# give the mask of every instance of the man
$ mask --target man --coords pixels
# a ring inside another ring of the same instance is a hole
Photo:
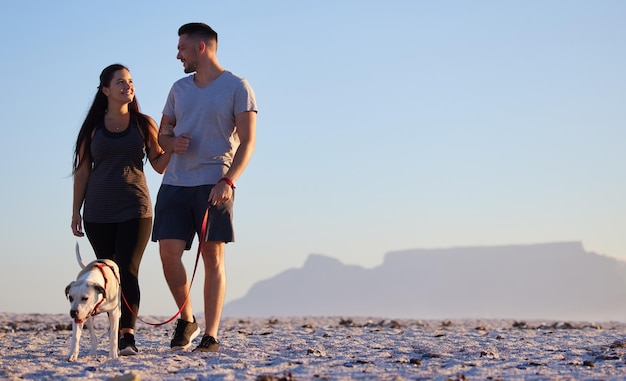
[[[254,93],[247,81],[222,68],[217,59],[217,33],[205,23],[189,23],[180,27],[177,59],[183,63],[185,73],[195,73],[173,83],[163,111],[158,141],[166,152],[173,152],[163,179],[156,201],[153,240],[159,242],[160,254],[165,278],[181,313],[170,346],[173,351],[187,349],[200,331],[193,314],[191,300],[187,300],[190,286],[182,259],[183,252],[190,249],[195,234],[200,235],[204,214],[209,206],[206,237],[200,237],[201,251],[205,270],[204,291],[205,334],[195,351],[216,351],[219,347],[217,336],[225,293],[226,282],[224,260],[225,243],[234,241],[232,218],[235,183],[245,169],[254,151],[257,107]]]

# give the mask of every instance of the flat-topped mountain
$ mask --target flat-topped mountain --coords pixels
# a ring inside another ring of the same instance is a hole
[[[416,249],[387,253],[381,266],[370,268],[343,264],[339,260],[316,254],[310,255],[302,268],[291,269],[254,285],[244,297],[225,304],[224,316],[360,316],[427,319],[482,318],[547,319],[604,321],[626,321],[626,262],[587,251],[577,242],[544,244],[434,249]]]

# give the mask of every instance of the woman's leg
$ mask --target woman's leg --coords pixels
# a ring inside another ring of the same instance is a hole
[[[118,224],[115,242],[115,260],[119,267],[123,297],[121,304],[122,310],[122,314],[120,322],[120,330],[122,334],[126,332],[133,333],[140,302],[140,289],[138,281],[139,268],[143,254],[151,233],[152,221],[151,217],[126,221]]]
[[[115,240],[117,228],[117,224],[109,223],[98,223],[84,222],[85,231],[88,239],[93,249],[97,259],[106,259],[115,260]]]

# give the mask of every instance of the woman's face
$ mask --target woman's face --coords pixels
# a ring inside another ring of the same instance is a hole
[[[115,72],[111,81],[108,87],[103,87],[102,90],[104,94],[109,98],[109,102],[114,101],[124,104],[125,103],[130,103],[134,98],[134,90],[135,92],[133,81],[129,71],[125,69],[122,69]]]

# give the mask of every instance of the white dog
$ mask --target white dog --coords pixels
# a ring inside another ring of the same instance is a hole
[[[83,325],[86,324],[90,332],[91,350],[90,354],[95,356],[97,352],[97,339],[93,323],[93,316],[106,311],[109,319],[110,340],[109,345],[109,358],[118,358],[118,335],[119,321],[121,314],[120,299],[120,282],[118,265],[110,260],[96,260],[85,266],[81,259],[78,242],[76,248],[76,259],[83,270],[77,275],[77,280],[70,283],[65,289],[65,293],[71,304],[70,315],[73,320],[71,344],[68,361],[74,361],[78,358],[79,350],[79,344],[83,329]]]

